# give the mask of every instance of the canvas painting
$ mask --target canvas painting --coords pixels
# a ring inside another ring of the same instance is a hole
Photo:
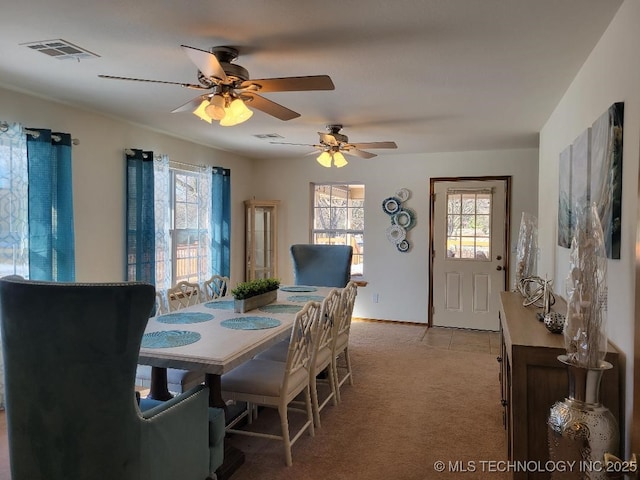
[[[622,152],[624,103],[620,102],[614,104],[596,120],[592,126],[590,178],[589,186],[590,196],[590,201],[596,203],[605,239],[605,245],[608,258],[620,259],[621,223],[622,173]]]
[[[570,229],[573,235],[576,223],[576,215],[572,214],[577,210],[577,206],[585,205],[588,203],[589,169],[589,165],[591,145],[590,140],[592,129],[588,128],[576,138],[572,145],[571,152],[570,210],[572,213],[570,216]]]
[[[571,144],[560,153],[559,164],[559,193],[557,237],[558,245],[569,249],[571,241],[571,202],[570,198],[571,174]]]

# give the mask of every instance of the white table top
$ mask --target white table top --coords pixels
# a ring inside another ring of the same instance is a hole
[[[211,308],[209,301],[193,306],[172,313],[197,312],[213,315],[211,320],[195,323],[162,323],[162,316],[150,318],[145,333],[173,330],[196,332],[202,337],[197,342],[182,346],[167,348],[141,348],[138,363],[158,367],[175,368],[221,375],[243,363],[270,346],[290,336],[290,329],[295,319],[295,313],[275,313],[258,309],[243,313],[235,313],[232,307],[228,309]],[[270,305],[297,305],[301,307],[309,300],[319,300],[327,295],[331,288],[325,287],[313,287],[316,291],[302,292],[278,291],[278,300]],[[228,328],[221,325],[222,321],[234,318],[250,317],[252,316],[272,318],[281,321],[280,325],[270,328],[255,330],[244,330]],[[233,297],[223,297],[216,302],[233,302]]]

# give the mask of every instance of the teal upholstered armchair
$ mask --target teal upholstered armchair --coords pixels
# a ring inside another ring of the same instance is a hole
[[[205,480],[212,472],[209,426],[208,388],[199,386],[145,412],[140,411],[134,392],[134,378],[142,336],[155,299],[154,286],[139,283],[79,284],[26,281],[17,276],[0,279],[0,310],[5,361],[6,412],[12,480],[37,480],[164,479]]]
[[[308,285],[344,288],[350,280],[350,273],[353,250],[351,246],[346,245],[302,244],[295,244],[290,247],[296,285]]]

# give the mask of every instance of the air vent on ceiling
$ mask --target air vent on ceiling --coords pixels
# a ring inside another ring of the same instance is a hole
[[[99,57],[99,55],[77,46],[65,40],[59,39],[54,40],[50,40],[26,43],[20,44],[60,60],[72,59],[81,60],[79,59],[95,58]]]
[[[255,137],[261,139],[276,139],[280,138],[280,139],[284,138],[284,137],[276,133],[268,133],[266,134],[258,134],[252,135]]]

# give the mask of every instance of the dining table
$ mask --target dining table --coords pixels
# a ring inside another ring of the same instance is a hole
[[[279,288],[275,302],[244,313],[234,312],[234,297],[224,297],[190,306],[167,314],[150,317],[143,336],[138,363],[152,366],[152,373],[149,397],[164,401],[172,396],[167,387],[166,369],[170,368],[205,373],[205,382],[210,388],[210,406],[227,409],[221,394],[220,377],[281,340],[289,338],[296,314],[309,301],[322,301],[332,288],[328,287],[286,285]]]

